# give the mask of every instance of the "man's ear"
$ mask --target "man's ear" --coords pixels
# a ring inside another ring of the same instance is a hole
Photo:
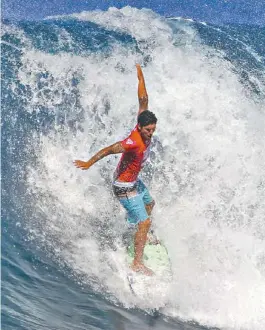
[[[140,130],[142,129],[140,128],[142,128],[140,124],[137,124],[137,129]]]

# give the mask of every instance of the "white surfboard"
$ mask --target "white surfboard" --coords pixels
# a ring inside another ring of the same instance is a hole
[[[172,275],[171,270],[171,265],[167,250],[162,243],[157,244],[153,244],[147,243],[144,250],[144,255],[143,260],[144,264],[154,272],[154,276],[149,276],[139,272],[129,271],[127,277],[131,291],[135,294],[139,294],[144,293],[144,291],[148,290],[148,287],[152,287],[154,283],[161,285],[167,285],[171,280]],[[129,267],[132,262],[134,257],[134,247],[132,243],[127,250],[127,260]]]
[[[152,269],[155,274],[159,274],[170,270],[170,262],[168,254],[166,249],[164,245],[160,243],[156,244],[153,244],[147,243],[144,249],[144,254],[143,259],[144,263],[148,268]],[[132,243],[127,250],[128,257],[127,258],[128,263],[131,264],[133,260],[134,256],[134,247]]]

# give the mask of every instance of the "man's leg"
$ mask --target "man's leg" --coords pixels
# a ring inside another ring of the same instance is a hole
[[[151,225],[151,220],[148,218],[147,220],[143,221],[138,224],[138,229],[135,235],[134,247],[135,253],[134,259],[131,268],[135,271],[139,271],[144,273],[147,275],[153,275],[153,272],[148,268],[144,265],[142,260],[143,258],[143,253],[147,238],[147,236],[149,229]]]
[[[143,258],[143,254],[145,245],[147,241],[148,235],[149,230],[151,226],[151,221],[149,217],[148,219],[138,224],[138,229],[135,235],[135,241],[134,245],[135,253],[135,257],[132,265],[132,269],[136,271],[141,271],[148,275],[152,275],[153,273],[150,269],[145,266],[144,265],[142,260]],[[139,180],[138,183],[137,187],[137,191],[142,195],[142,198],[147,215],[150,217],[153,208],[155,204],[155,202],[149,193],[149,191],[141,180]]]
[[[150,269],[144,266],[142,259],[143,259],[143,253],[146,242],[149,229],[151,225],[151,221],[148,216],[148,214],[153,209],[154,203],[150,197],[148,201],[144,201],[141,192],[137,190],[127,194],[127,197],[123,197],[117,196],[120,202],[126,210],[128,215],[128,223],[137,225],[137,231],[134,237],[134,248],[135,256],[131,266],[131,270],[142,272],[148,275],[152,275],[153,273]],[[147,188],[142,184],[145,189]],[[146,219],[144,220],[139,220],[140,219]]]
[[[136,271],[141,271],[145,273],[147,275],[153,275],[153,272],[143,264],[143,260],[142,262],[143,256],[144,248],[146,244],[148,236],[148,233],[151,226],[151,221],[149,217],[148,219],[138,224],[138,229],[135,235],[134,242],[135,257],[131,268]],[[155,203],[153,199],[150,204],[145,204],[145,208],[148,215],[150,216]],[[148,201],[151,199],[151,195],[150,198]]]
[[[150,228],[149,232],[147,236],[147,240],[149,244],[155,245],[160,243],[159,239],[158,239],[154,233],[154,232],[151,227],[151,230]],[[148,204],[145,204],[145,208],[147,212],[147,213],[150,217],[153,207],[155,206],[155,202],[153,199],[152,202]]]
[[[150,217],[153,208],[155,204],[155,203],[154,199],[151,203],[147,204],[145,204],[145,208],[147,212],[147,213]]]

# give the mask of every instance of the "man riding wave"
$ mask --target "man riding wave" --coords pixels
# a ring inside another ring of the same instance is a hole
[[[137,230],[134,239],[134,259],[130,268],[137,272],[142,272],[147,275],[151,275],[154,273],[143,264],[143,252],[147,239],[147,235],[151,225],[150,215],[155,203],[144,183],[138,177],[139,173],[149,155],[151,139],[156,128],[157,118],[151,111],[147,110],[148,106],[148,95],[146,89],[144,77],[140,65],[136,63],[138,82],[138,88],[139,110],[137,120],[137,124],[133,130],[127,138],[114,144],[102,149],[87,161],[75,160],[74,162],[75,166],[83,170],[87,170],[97,161],[111,154],[123,153],[114,174],[113,189],[115,195],[126,210],[128,215],[128,222],[137,226]]]

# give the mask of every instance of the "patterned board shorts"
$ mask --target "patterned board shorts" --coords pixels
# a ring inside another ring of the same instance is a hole
[[[145,208],[145,205],[151,204],[154,201],[144,183],[138,179],[133,187],[129,189],[124,188],[122,189],[117,187],[113,185],[114,194],[115,194],[119,201],[126,210],[128,215],[127,221],[130,224],[136,225],[140,222],[147,220],[149,217]]]

